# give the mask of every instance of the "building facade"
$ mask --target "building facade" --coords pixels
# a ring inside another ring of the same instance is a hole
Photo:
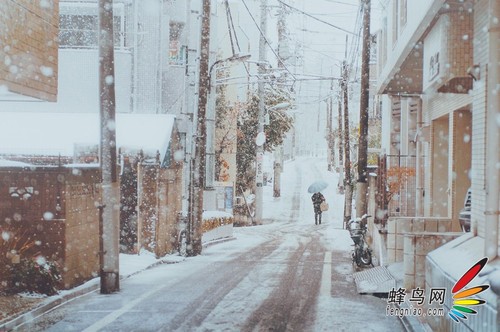
[[[387,242],[387,247],[393,246],[397,254],[393,255],[393,261],[404,261],[407,267],[406,251],[402,247],[410,234],[425,231],[430,236],[430,220],[438,224],[436,237],[442,240],[435,249],[430,244],[423,256],[412,260],[414,273],[426,287],[446,286],[451,288],[468,267],[483,257],[488,257],[490,267],[498,268],[499,237],[498,230],[498,191],[498,170],[494,167],[498,162],[498,126],[490,122],[497,116],[498,95],[495,88],[498,76],[498,50],[497,37],[499,1],[490,0],[468,1],[426,1],[386,0],[380,35],[378,94],[384,95],[384,127],[389,134],[382,140],[389,157],[388,165],[406,175],[405,182],[392,198],[389,209],[389,224],[396,230],[395,243]],[[434,329],[469,328],[476,330],[489,330],[497,326],[496,295],[490,291],[487,295],[488,303],[481,317],[473,317],[459,326],[446,318],[427,320]],[[463,235],[459,221],[459,212],[464,206],[465,195],[470,187],[472,192],[471,233]],[[460,267],[448,257],[461,257]]]

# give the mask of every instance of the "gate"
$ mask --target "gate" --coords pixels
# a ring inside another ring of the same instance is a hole
[[[416,155],[385,155],[379,157],[378,164],[379,174],[377,178],[377,195],[376,199],[378,211],[386,211],[386,213],[377,213],[376,221],[385,225],[387,218],[393,216],[414,216],[416,213]]]

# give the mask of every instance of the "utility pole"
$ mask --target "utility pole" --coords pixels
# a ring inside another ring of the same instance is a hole
[[[338,190],[340,194],[344,194],[344,186],[343,169],[344,167],[343,163],[344,152],[343,135],[342,124],[343,126],[342,119],[342,96],[341,92],[342,88],[342,82],[340,82],[340,90],[338,94],[338,132],[339,150],[338,155],[339,153],[339,177]]]
[[[363,0],[363,9],[364,13],[363,18],[363,33],[362,56],[361,81],[360,114],[360,131],[358,149],[358,170],[357,189],[356,212],[357,218],[367,213],[367,191],[368,187],[367,176],[367,165],[369,110],[369,71],[370,49],[370,22],[371,0]]]
[[[190,246],[188,246],[188,255],[193,257],[202,253],[202,244],[201,240],[202,236],[203,200],[206,172],[206,147],[207,143],[206,120],[206,112],[208,96],[209,80],[210,30],[211,0],[203,0],[200,46],[199,73],[198,114],[197,112],[197,128],[195,142],[194,171],[192,196],[189,201],[190,211],[190,219],[192,235],[190,239]]]
[[[344,227],[346,226],[348,221],[351,219],[352,205],[352,187],[351,178],[350,155],[350,139],[349,120],[348,97],[348,73],[347,62],[344,60],[342,67],[343,68],[343,72],[341,84],[343,93],[344,111],[344,151],[345,161],[344,165],[345,173],[344,183],[345,193],[344,218]]]
[[[261,0],[261,15],[260,28],[261,32],[259,44],[259,62],[260,64],[258,72],[259,76],[258,89],[259,104],[258,115],[258,133],[260,134],[264,132],[264,127],[265,101],[264,80],[265,68],[264,64],[266,60],[266,42],[265,35],[267,28],[267,0]],[[264,146],[258,144],[256,148],[256,177],[255,200],[255,221],[258,225],[262,223],[263,207],[263,164]]]
[[[102,203],[99,207],[100,257],[100,291],[103,295],[119,291],[119,187],[117,179],[116,160],[115,102],[114,73],[113,6],[113,0],[99,0],[99,67],[100,111],[100,158],[102,198]]]
[[[287,43],[286,34],[286,9],[285,5],[281,3],[280,8],[279,16],[277,25],[278,31],[278,55],[282,61],[278,61],[278,69],[284,69],[285,67],[283,62],[287,55],[282,52],[285,43]],[[283,156],[284,152],[283,145],[279,145],[274,152],[275,159],[273,167],[274,171],[273,182],[273,197],[281,197],[281,174],[283,170]]]
[[[334,170],[335,158],[335,152],[334,148],[335,144],[335,138],[333,134],[333,90],[334,82],[332,79],[331,84],[330,93],[330,97],[328,103],[328,126],[327,124],[328,130],[328,150],[329,148],[328,155],[328,171],[332,171]]]

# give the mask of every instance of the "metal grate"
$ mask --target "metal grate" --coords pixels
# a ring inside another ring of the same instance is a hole
[[[396,287],[396,281],[387,268],[383,266],[379,266],[362,271],[358,272],[353,275],[356,285],[358,293],[363,294],[372,294],[387,293]]]

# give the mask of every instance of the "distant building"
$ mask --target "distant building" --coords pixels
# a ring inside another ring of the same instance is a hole
[[[193,137],[194,133],[193,125],[197,106],[197,71],[200,28],[200,18],[201,2],[188,0],[184,1],[166,1],[162,0],[142,1],[114,0],[113,4],[114,18],[115,58],[115,96],[117,113],[139,113],[172,114],[176,115],[176,122],[184,151],[183,201],[186,206],[189,182],[190,164],[194,143]],[[59,36],[55,30],[53,39],[60,42],[54,45],[54,56],[43,57],[50,59],[54,58],[59,61],[53,66],[55,78],[59,77],[55,84],[57,90],[57,103],[36,103],[10,102],[11,97],[2,99],[0,94],[2,105],[0,111],[81,113],[82,112],[99,113],[99,107],[98,74],[99,76],[97,35],[98,31],[97,0],[62,0],[58,1],[40,1],[39,4],[50,4],[50,13],[59,19]],[[56,101],[55,89],[51,101]]]

